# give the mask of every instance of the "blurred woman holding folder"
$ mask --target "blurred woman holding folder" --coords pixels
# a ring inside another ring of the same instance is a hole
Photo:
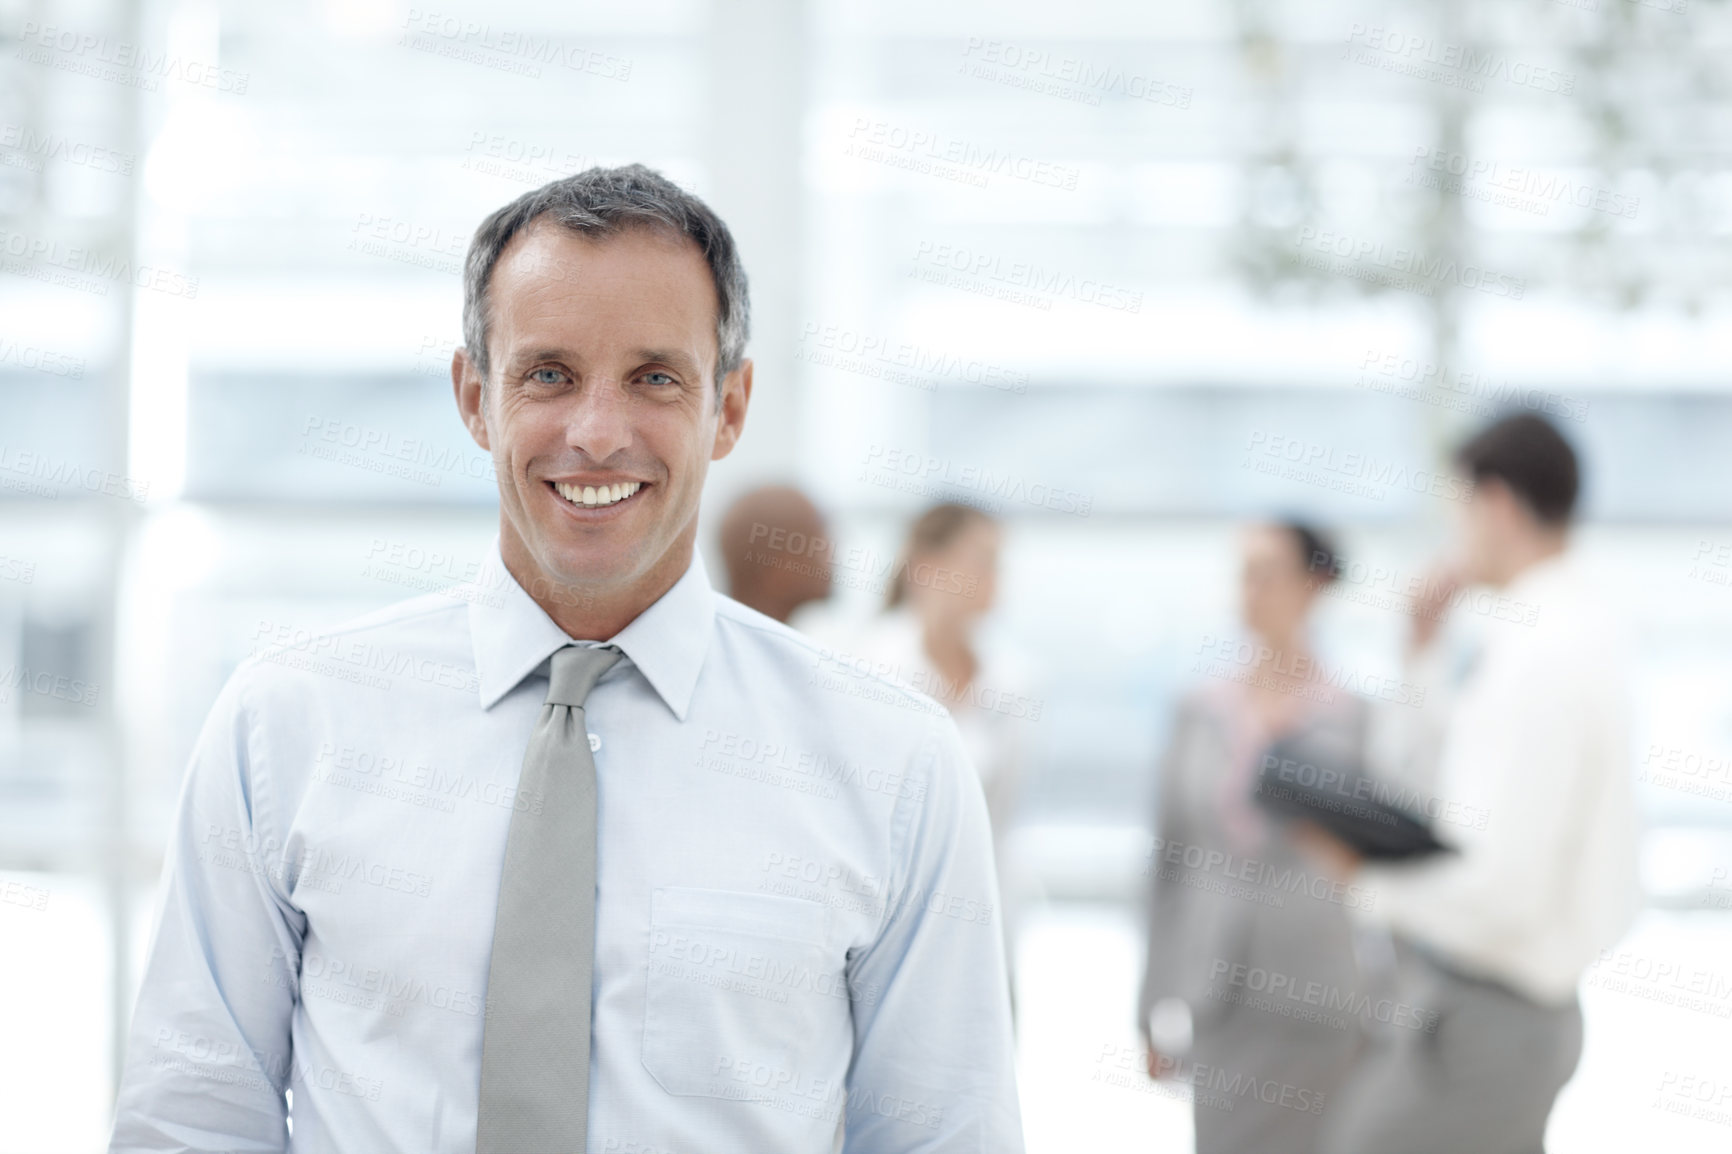
[[[1360,1039],[1352,929],[1348,913],[1356,892],[1330,886],[1295,848],[1288,828],[1253,801],[1267,751],[1280,739],[1302,736],[1310,748],[1338,750],[1343,760],[1361,762],[1370,715],[1363,699],[1308,679],[1314,664],[1307,636],[1310,611],[1338,568],[1334,547],[1319,531],[1299,522],[1251,526],[1244,535],[1240,610],[1254,656],[1181,700],[1159,770],[1156,837],[1148,871],[1148,953],[1138,1012],[1152,1078],[1176,1077],[1192,1083],[1197,1154],[1311,1154],[1322,1113],[1350,1065]]]

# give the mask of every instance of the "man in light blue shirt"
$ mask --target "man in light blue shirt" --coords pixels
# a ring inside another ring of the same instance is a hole
[[[201,732],[179,803],[154,939],[134,1018],[110,1151],[271,1151],[442,1154],[476,1150],[484,1071],[511,1055],[494,938],[512,831],[553,806],[553,790],[522,787],[551,704],[555,654],[606,643],[623,653],[571,713],[586,729],[595,782],[592,1014],[582,1143],[604,1154],[806,1154],[919,1150],[1014,1154],[1022,1148],[990,837],[981,792],[948,715],[917,692],[832,662],[799,634],[714,592],[693,543],[705,471],[738,441],[751,391],[744,276],[726,227],[699,201],[652,171],[592,169],[530,193],[482,223],[465,264],[465,345],[453,358],[454,389],[465,424],[495,459],[502,499],[498,547],[478,579],[318,634],[261,621],[255,651],[227,683]],[[520,1154],[574,1154],[552,1137]]]

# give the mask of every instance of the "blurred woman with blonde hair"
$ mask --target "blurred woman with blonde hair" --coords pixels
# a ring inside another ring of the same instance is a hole
[[[995,518],[978,508],[954,502],[930,507],[911,524],[885,591],[884,609],[863,628],[852,645],[857,655],[940,702],[951,712],[982,785],[991,821],[997,861],[1002,924],[1009,961],[1019,883],[1007,857],[1006,836],[1019,791],[1026,751],[1042,706],[1030,693],[1029,665],[1004,647],[987,642],[982,625],[996,603],[1003,530]]]

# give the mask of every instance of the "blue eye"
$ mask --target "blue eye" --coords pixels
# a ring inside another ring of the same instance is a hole
[[[538,383],[551,385],[559,383],[565,375],[556,369],[548,368],[540,368],[532,372],[531,377]]]
[[[645,380],[652,384],[669,384],[674,383],[674,379],[671,375],[664,372],[657,371],[653,371],[645,375]]]

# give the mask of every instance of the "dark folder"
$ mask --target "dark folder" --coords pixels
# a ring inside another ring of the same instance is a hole
[[[1401,804],[1401,791],[1369,775],[1355,756],[1331,744],[1300,735],[1279,739],[1266,751],[1259,765],[1254,799],[1264,810],[1283,818],[1309,820],[1369,860],[1411,859],[1454,850],[1437,838],[1426,818]]]

